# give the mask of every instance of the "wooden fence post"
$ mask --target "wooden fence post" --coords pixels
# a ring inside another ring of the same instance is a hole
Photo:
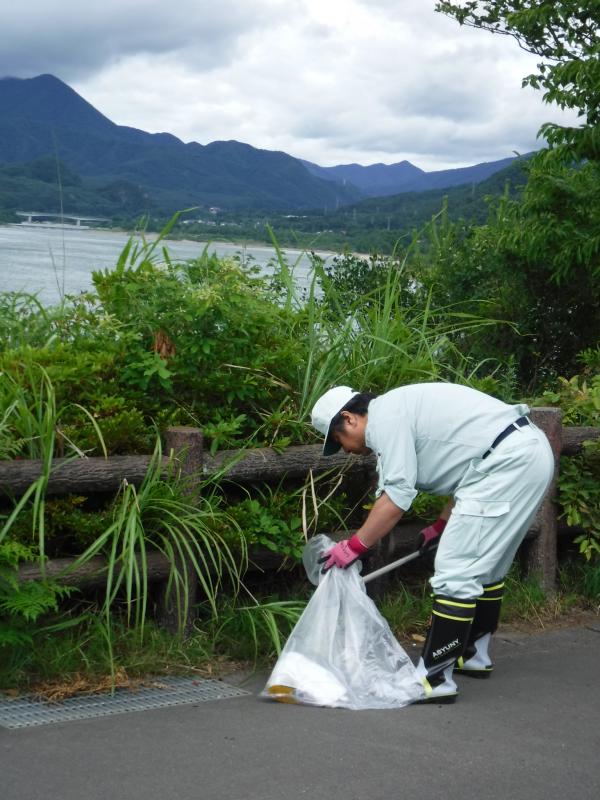
[[[179,570],[187,575],[187,592],[185,597],[181,589],[178,597],[178,588],[173,585],[167,592],[167,582],[163,584],[157,611],[157,617],[160,624],[172,633],[182,632],[185,637],[191,633],[195,616],[194,605],[196,601],[198,578],[192,565],[184,560],[176,564]],[[203,435],[200,429],[189,427],[171,427],[166,430],[164,436],[164,451],[166,455],[174,455],[175,466],[180,476],[186,483],[186,493],[191,495],[202,475],[203,457]],[[187,614],[183,624],[183,632],[180,626],[181,621],[178,608],[187,603]]]
[[[527,567],[529,571],[536,572],[540,575],[544,590],[551,595],[556,589],[557,549],[557,511],[555,505],[555,499],[562,443],[562,413],[560,409],[545,407],[531,409],[531,420],[546,434],[553,452],[555,465],[553,480],[538,512],[536,521],[537,535],[529,546],[527,554]]]

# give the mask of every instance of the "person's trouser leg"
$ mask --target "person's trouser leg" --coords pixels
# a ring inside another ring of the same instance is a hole
[[[552,451],[544,435],[533,426],[527,426],[506,439],[487,459],[473,459],[455,493],[455,506],[439,543],[435,560],[435,573],[431,580],[434,594],[455,597],[478,597],[483,595],[483,586],[506,574],[552,479],[554,466]]]
[[[499,581],[483,586],[483,595],[477,598],[476,610],[467,645],[463,653],[457,660],[455,672],[477,678],[488,678],[493,670],[493,666],[489,654],[489,647],[492,634],[496,631],[498,626],[503,595],[504,585],[503,581]]]
[[[474,459],[455,493],[455,505],[437,549],[434,575],[431,580],[434,596],[465,603],[476,603],[472,639],[468,630],[461,652],[455,652],[452,661],[441,669],[446,690],[457,686],[452,680],[452,670],[456,659],[463,658],[461,670],[478,655],[483,666],[492,667],[487,648],[492,633],[497,627],[501,603],[501,589],[492,591],[491,587],[503,582],[495,579],[506,574],[518,548],[552,479],[554,464],[552,452],[545,436],[533,426],[527,426],[507,439],[486,459]],[[430,639],[443,639],[436,630],[431,630],[418,668],[422,677],[430,673],[435,683],[434,667],[441,658],[440,645],[428,647]],[[474,644],[476,653],[465,655],[462,650]],[[437,617],[431,627],[437,627]]]
[[[476,608],[476,601],[434,595],[431,621],[420,660],[417,666],[417,671],[422,680],[426,693],[426,701],[441,702],[453,702],[458,694],[457,686],[452,679],[452,672],[455,662],[462,654],[469,640],[469,635]]]

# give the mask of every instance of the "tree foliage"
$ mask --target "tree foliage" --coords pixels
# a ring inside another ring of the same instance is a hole
[[[509,203],[506,207],[507,223],[503,226],[502,243],[519,248],[529,264],[543,264],[554,282],[564,287],[569,283],[583,284],[597,297],[600,290],[600,162],[590,162],[574,167],[550,161],[536,160],[531,165],[529,179],[520,202]],[[567,300],[574,287],[568,285],[563,298]]]
[[[518,252],[525,268],[563,286],[562,303],[573,317],[582,297],[589,296],[592,308],[600,292],[600,1],[580,2],[574,0],[471,0],[465,3],[439,2],[435,9],[466,25],[515,38],[522,48],[541,57],[536,72],[523,78],[523,85],[543,90],[545,101],[566,109],[575,109],[583,122],[578,126],[564,126],[547,122],[539,131],[549,144],[528,165],[529,178],[521,202],[506,203],[503,223],[497,227],[499,248]],[[584,317],[586,325],[591,325],[590,335],[598,331],[593,312]],[[588,335],[585,345],[591,343]]]
[[[522,205],[507,198],[492,206],[486,225],[468,226],[446,222],[429,231],[430,246],[414,267],[435,307],[454,307],[500,320],[505,323],[489,329],[484,336],[471,337],[463,343],[477,360],[492,359],[510,366],[505,376],[513,380],[522,392],[535,393],[552,381],[555,375],[572,374],[578,353],[587,348],[594,348],[600,337],[600,316],[598,312],[599,282],[590,269],[579,268],[577,277],[563,284],[551,279],[553,251],[563,228],[560,224],[545,238],[535,233],[535,221]]]

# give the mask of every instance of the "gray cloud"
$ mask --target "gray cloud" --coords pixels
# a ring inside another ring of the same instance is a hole
[[[279,6],[278,2],[256,0],[245,3],[234,0],[211,2],[204,0],[180,0],[176,5],[140,0],[110,0],[82,5],[79,0],[61,0],[49,3],[45,0],[33,1],[0,9],[0,74],[28,77],[45,72],[57,73],[65,80],[81,80],[108,65],[131,56],[140,54],[161,55],[177,53],[188,64],[202,70],[213,68],[217,64],[225,64],[236,58],[239,39],[262,25],[267,25]]]
[[[175,7],[158,0],[106,0],[100,5],[83,6],[79,0],[32,0],[26,6],[0,10],[0,73],[25,77],[50,71],[71,85],[114,122],[153,131],[168,131],[185,140],[202,142],[233,138],[264,148],[283,151],[323,164],[409,160],[428,170],[508,157],[514,149],[524,152],[538,146],[535,136],[542,121],[560,118],[558,112],[543,105],[540,93],[521,89],[521,78],[533,69],[536,61],[510,40],[459,26],[454,21],[434,12],[435,0],[224,0],[180,0]]]

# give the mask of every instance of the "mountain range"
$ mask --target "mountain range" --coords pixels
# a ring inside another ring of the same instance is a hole
[[[330,167],[322,167],[307,161],[302,162],[313,175],[346,186],[355,186],[367,197],[381,197],[410,192],[418,192],[436,189],[443,189],[461,185],[479,183],[509,166],[514,160],[513,156],[498,161],[481,163],[473,166],[439,171],[426,172],[406,160],[389,165],[379,163],[367,166],[356,164],[341,165]]]
[[[277,151],[262,150],[237,141],[216,141],[206,145],[183,141],[168,133],[151,133],[115,124],[59,79],[49,74],[28,79],[0,78],[0,208],[22,208],[25,203],[35,207],[36,201],[59,202],[49,188],[55,181],[56,166],[62,170],[64,187],[69,189],[62,198],[65,210],[110,214],[169,213],[191,206],[215,206],[230,210],[293,211],[307,209],[334,210],[365,198],[480,182],[513,162],[510,158],[466,168],[427,173],[406,161],[395,164],[320,166]]]

